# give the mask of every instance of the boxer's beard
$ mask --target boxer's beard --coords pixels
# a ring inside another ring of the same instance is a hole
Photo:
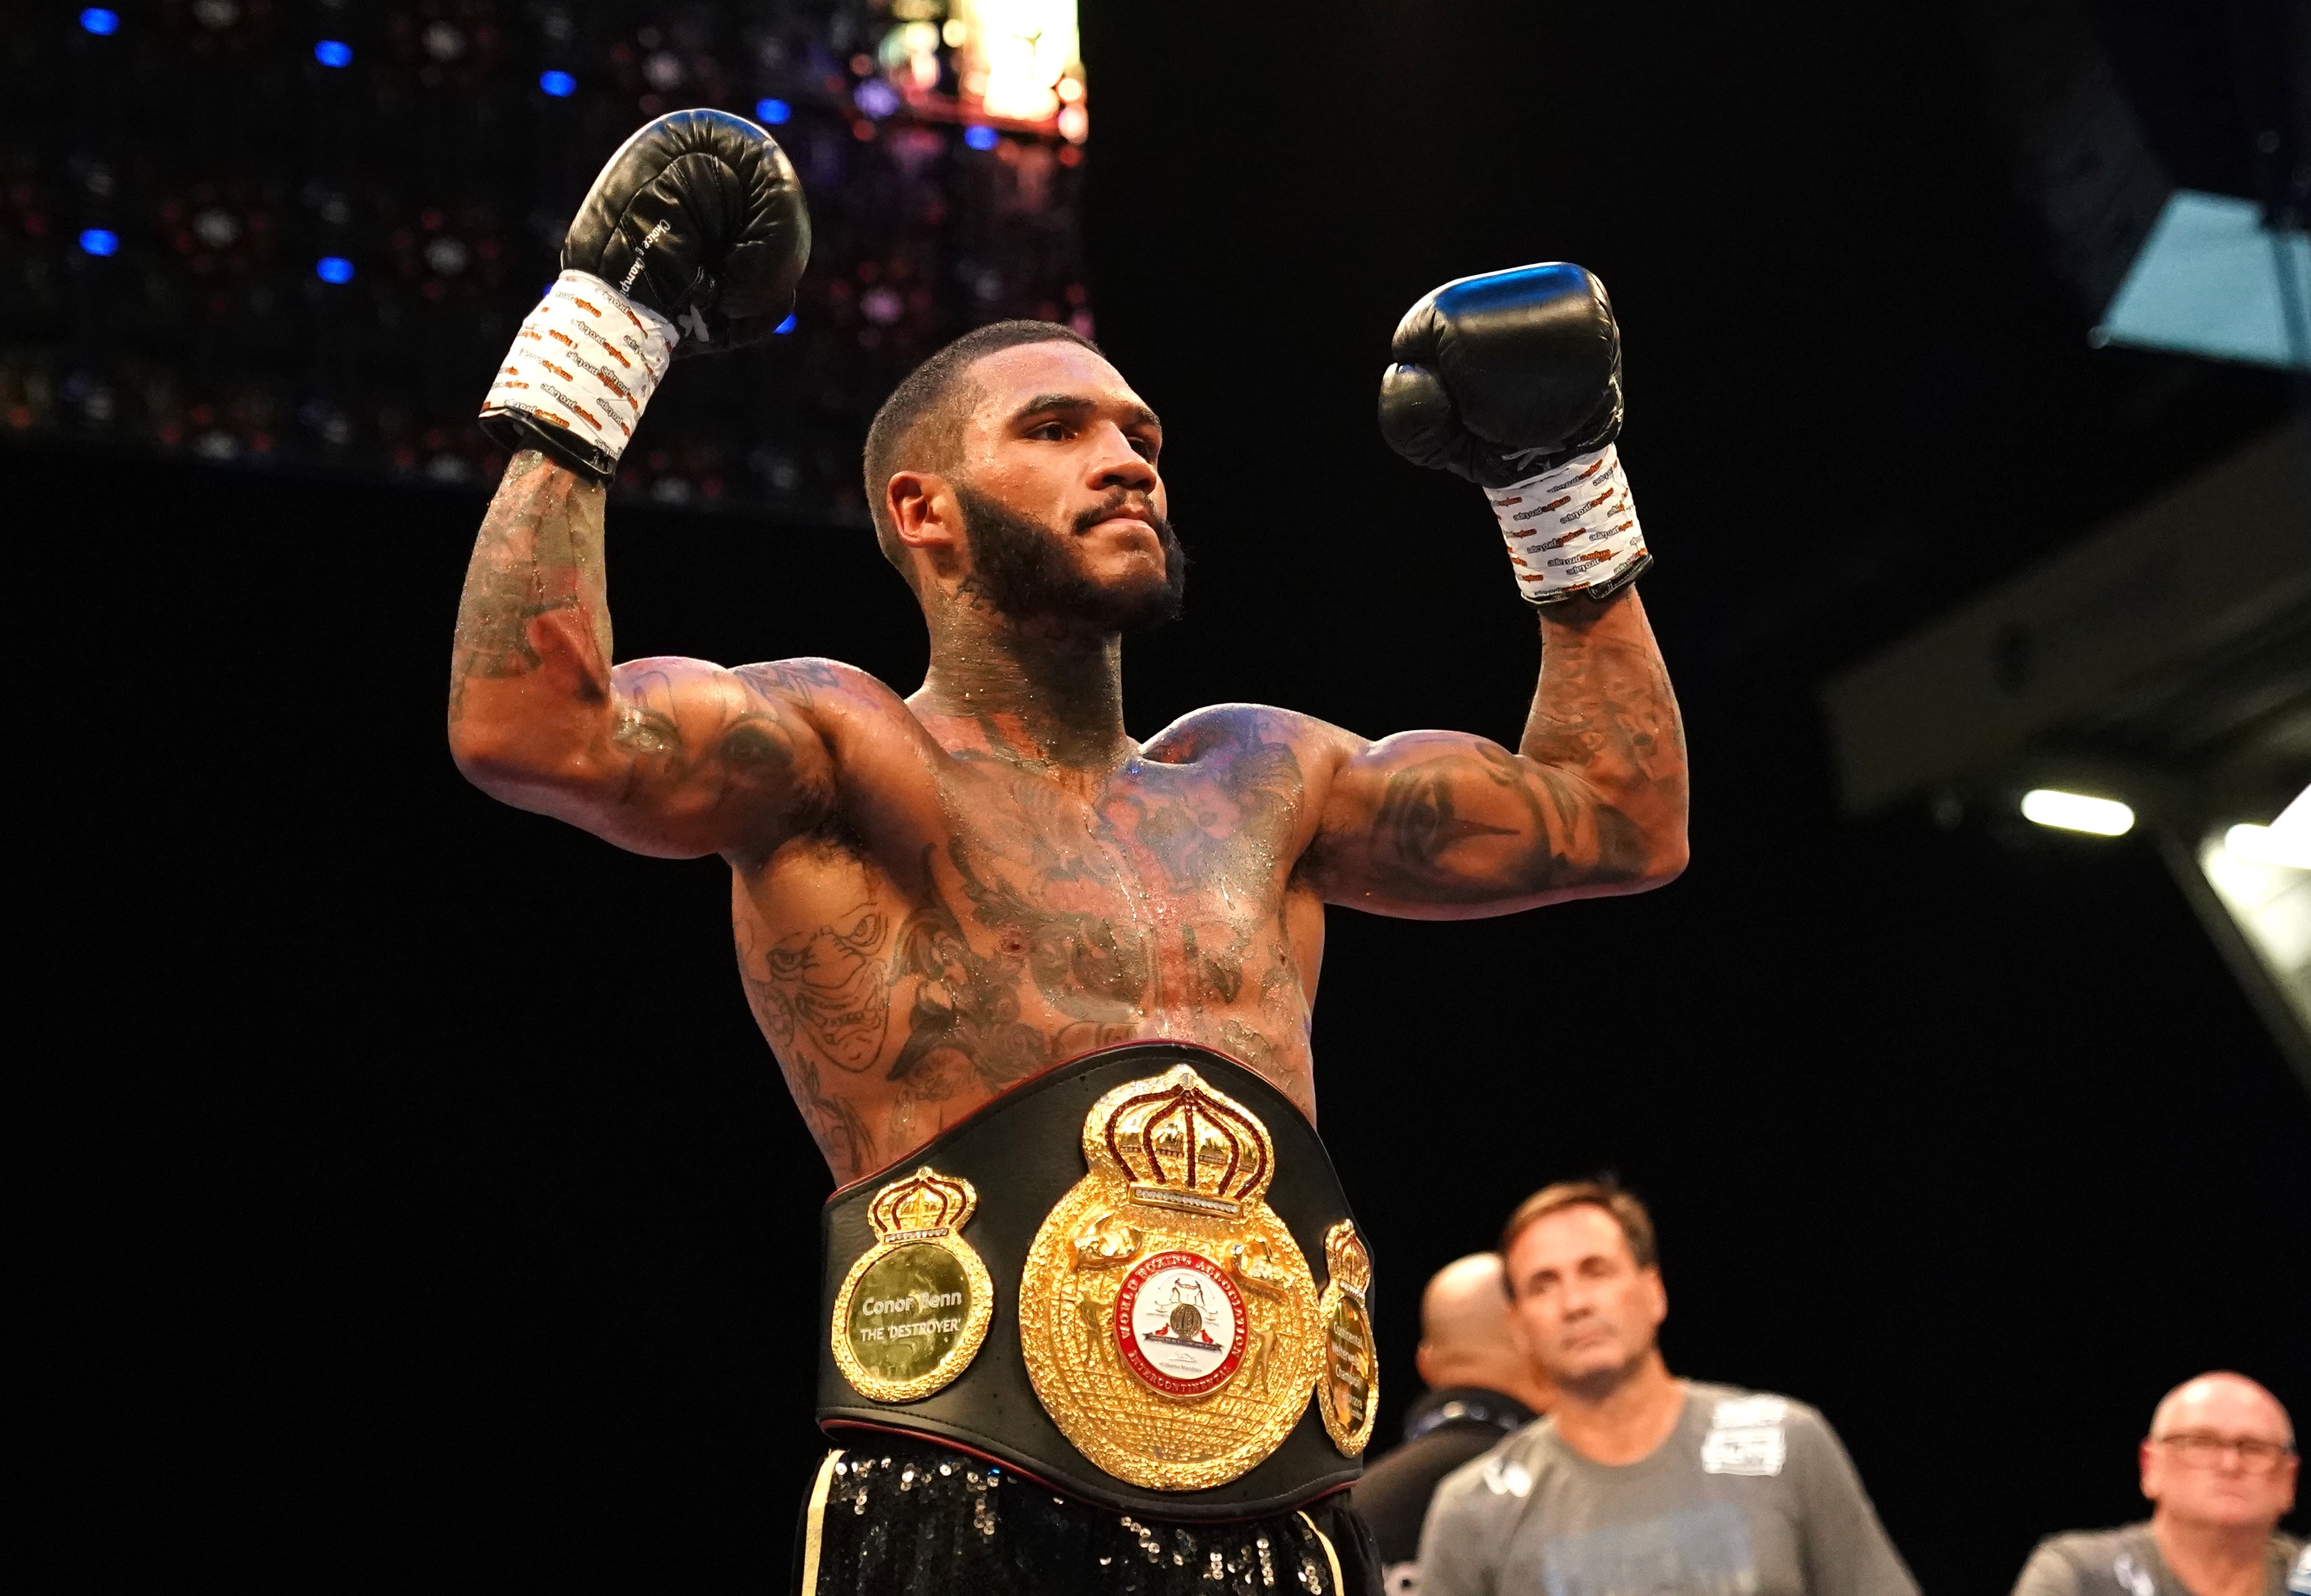
[[[1116,586],[1103,586],[1085,573],[1072,554],[1070,538],[1115,514],[1129,501],[1120,497],[1078,517],[1068,533],[1062,533],[959,486],[955,490],[963,512],[974,569],[968,586],[999,613],[1014,621],[1046,618],[1086,624],[1103,631],[1128,633],[1152,629],[1180,615],[1187,557],[1168,520],[1147,511],[1165,557],[1164,578]]]

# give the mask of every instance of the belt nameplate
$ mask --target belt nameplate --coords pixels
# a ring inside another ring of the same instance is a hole
[[[969,1181],[940,1174],[927,1165],[879,1190],[867,1209],[876,1240],[851,1266],[836,1296],[830,1330],[834,1362],[851,1386],[871,1400],[897,1403],[919,1400],[947,1385],[968,1366],[982,1344],[992,1316],[993,1287],[983,1260],[960,1233],[977,1207],[977,1193]]]
[[[1332,1225],[1324,1238],[1328,1278],[1319,1307],[1327,1342],[1325,1369],[1316,1386],[1319,1411],[1328,1435],[1343,1455],[1360,1456],[1368,1444],[1377,1414],[1378,1396],[1377,1353],[1368,1304],[1373,1269],[1370,1256],[1350,1219]]]

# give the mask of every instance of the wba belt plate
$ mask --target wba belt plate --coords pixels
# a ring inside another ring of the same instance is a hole
[[[1272,1138],[1260,1120],[1184,1064],[1103,1095],[1083,1121],[1082,1146],[1090,1171],[1047,1216],[1029,1252],[1019,1301],[1021,1348],[1038,1398],[1067,1438],[1103,1470],[1133,1484],[1169,1491],[1219,1485],[1239,1477],[1272,1452],[1300,1416],[1325,1358],[1316,1287],[1308,1264],[1287,1228],[1262,1200],[1277,1167]]]
[[[1373,1264],[1321,1142],[1302,1112],[1269,1082],[1208,1049],[1140,1042],[1085,1056],[1028,1080],[919,1148],[903,1164],[836,1192],[825,1209],[818,1415],[823,1427],[907,1431],[970,1449],[1079,1499],[1124,1512],[1182,1521],[1247,1517],[1297,1506],[1356,1479],[1378,1400],[1369,1307]]]

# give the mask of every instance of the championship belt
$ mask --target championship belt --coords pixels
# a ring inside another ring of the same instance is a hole
[[[1115,1510],[1174,1520],[1237,1519],[1287,1510],[1354,1482],[1376,1412],[1376,1356],[1366,1301],[1373,1266],[1321,1143],[1295,1105],[1252,1072],[1206,1049],[1159,1042],[1104,1050],[1050,1070],[992,1102],[885,1173],[837,1191],[823,1213],[826,1265],[817,1414],[823,1427],[907,1431],[990,1458],[1075,1497]]]

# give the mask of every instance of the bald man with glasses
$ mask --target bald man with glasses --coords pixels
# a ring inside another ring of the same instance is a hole
[[[2155,1504],[2150,1520],[2117,1530],[2060,1534],[2042,1541],[2023,1570],[2012,1596],[2281,1596],[2311,1592],[2311,1558],[2299,1539],[2278,1531],[2279,1521],[2293,1508],[2298,1462],[2289,1416],[2270,1391],[2240,1374],[2213,1372],[2170,1391],[2158,1406],[2140,1451],[2142,1494]]]

